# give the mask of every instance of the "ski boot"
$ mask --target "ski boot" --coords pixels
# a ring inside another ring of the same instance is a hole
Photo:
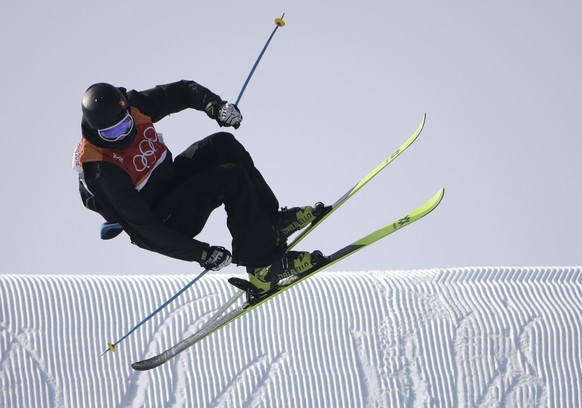
[[[283,249],[287,249],[287,239],[293,234],[302,229],[327,213],[332,208],[319,202],[313,206],[295,207],[291,208],[283,207],[278,214],[278,218],[275,224],[275,229],[277,242],[277,246]]]
[[[278,290],[280,282],[289,278],[307,273],[320,263],[324,258],[320,251],[309,252],[289,251],[284,254],[280,257],[270,266],[258,268],[247,267],[247,272],[249,276],[249,281],[237,278],[231,278],[228,282],[240,289],[246,291],[248,304],[253,304]]]

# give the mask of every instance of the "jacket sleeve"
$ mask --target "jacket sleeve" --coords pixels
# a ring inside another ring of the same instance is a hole
[[[90,162],[83,165],[85,176],[85,181],[91,192],[108,213],[114,214],[116,219],[130,236],[133,243],[143,248],[171,257],[187,261],[201,261],[202,252],[208,249],[209,245],[196,240],[180,232],[165,226],[161,220],[156,216],[145,201],[139,194],[128,175],[114,164],[106,162]]]
[[[208,113],[213,111],[213,107],[223,101],[220,97],[209,90],[193,81],[182,80],[177,82],[157,86],[151,89],[139,92],[134,90],[127,93],[130,104],[138,108],[138,109],[152,118],[153,122],[157,122],[166,116],[189,108],[204,111]]]

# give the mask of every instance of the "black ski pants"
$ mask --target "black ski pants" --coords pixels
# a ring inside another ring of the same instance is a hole
[[[270,265],[277,253],[275,232],[273,226],[278,213],[279,202],[259,171],[255,167],[250,155],[231,133],[221,132],[209,136],[193,144],[174,159],[174,171],[178,184],[157,206],[157,212],[163,216],[168,226],[194,237],[201,232],[212,211],[224,204],[227,215],[227,226],[232,236],[233,262],[240,265],[258,267]]]

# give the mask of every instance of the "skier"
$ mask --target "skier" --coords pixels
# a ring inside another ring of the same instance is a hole
[[[243,118],[237,106],[222,100],[219,96],[193,81],[182,80],[143,91],[130,91],[105,83],[97,83],[88,88],[82,98],[82,138],[75,151],[74,166],[79,174],[79,189],[84,206],[101,214],[107,222],[119,223],[139,247],[181,260],[198,262],[204,269],[219,270],[233,262],[246,267],[251,283],[263,294],[275,289],[277,282],[282,278],[302,272],[313,265],[310,252],[286,251],[286,241],[289,236],[309,224],[317,211],[311,206],[279,209],[278,200],[254,164],[250,155],[231,133],[223,132],[215,133],[193,144],[173,160],[161,134],[156,132],[154,123],[171,114],[190,108],[204,112],[221,126],[238,128]],[[227,214],[227,225],[232,236],[232,252],[221,246],[212,246],[194,238],[203,228],[211,212],[223,203]]]

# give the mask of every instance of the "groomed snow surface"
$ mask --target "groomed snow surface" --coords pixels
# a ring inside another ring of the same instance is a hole
[[[193,278],[182,276],[137,277],[32,276],[0,275],[0,407],[208,407],[417,407],[424,406],[469,407],[582,407],[582,267],[566,268],[477,268],[368,272],[322,272],[257,309],[189,349],[161,367],[148,372],[133,372],[129,363],[154,355],[192,333],[234,292],[225,274],[208,274],[190,290],[119,345],[117,352],[101,356],[107,341],[115,341]]]

